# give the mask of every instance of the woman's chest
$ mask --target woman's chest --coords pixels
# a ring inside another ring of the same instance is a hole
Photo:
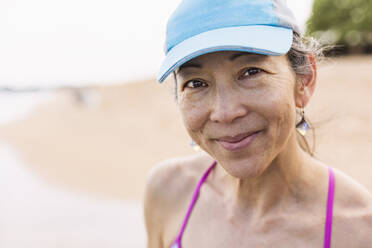
[[[254,218],[248,212],[232,213],[229,207],[217,201],[211,201],[205,202],[201,200],[199,205],[196,205],[192,211],[190,217],[186,223],[182,237],[182,248],[198,247],[202,248],[207,247],[221,248],[230,247],[323,247],[324,229],[324,216],[320,215],[319,216],[308,214],[307,216],[297,213],[289,213],[279,216],[272,215],[268,217]],[[178,227],[173,230],[172,241],[174,241],[179,233],[182,222],[179,220]],[[170,238],[166,244],[170,242]]]
[[[190,219],[182,237],[182,248],[199,247],[212,247],[216,248],[235,247],[296,247],[300,247],[304,248],[309,247],[323,247],[324,233],[324,226],[312,221],[305,220],[300,218],[292,218],[293,223],[289,223],[281,218],[274,218],[258,221],[244,221],[244,219],[227,219],[220,216],[205,215],[204,216],[195,213],[193,221]],[[221,220],[217,217],[222,217]]]

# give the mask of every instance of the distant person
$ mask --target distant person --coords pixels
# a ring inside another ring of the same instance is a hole
[[[173,159],[159,164],[153,169],[148,178],[145,200],[145,214],[149,248],[182,248],[303,247],[322,247],[353,248],[372,247],[372,196],[366,189],[345,174],[314,159],[304,141],[310,126],[303,110],[309,102],[316,86],[318,49],[313,42],[304,42],[292,13],[283,0],[214,0],[184,0],[170,18],[167,26],[166,55],[158,79],[161,83],[170,73],[174,75],[177,103],[185,126],[192,139],[204,152],[190,157]]]

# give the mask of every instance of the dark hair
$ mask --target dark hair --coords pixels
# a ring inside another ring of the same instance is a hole
[[[312,66],[309,60],[308,55],[313,55],[317,61],[321,61],[324,57],[323,53],[326,47],[321,46],[319,42],[315,39],[311,37],[306,38],[301,36],[294,32],[293,38],[293,42],[291,48],[287,54],[287,57],[290,63],[292,68],[296,74],[297,78],[301,80],[301,76],[308,75],[312,73]]]
[[[313,68],[310,60],[309,59],[308,55],[313,55],[317,61],[323,60],[324,56],[324,51],[330,49],[330,46],[327,47],[321,46],[319,42],[315,39],[311,37],[303,37],[298,34],[295,31],[293,37],[293,42],[290,50],[288,51],[287,56],[289,62],[292,68],[296,75],[296,83],[302,83],[303,77],[312,73]],[[301,148],[306,152],[312,156],[314,156],[315,148],[315,131],[314,127],[309,120],[309,118],[305,119],[310,123],[310,133],[312,134],[312,138],[311,147],[308,141],[305,137],[297,133],[297,140]],[[173,75],[175,82],[175,96],[177,100],[177,85],[176,74],[173,70]]]

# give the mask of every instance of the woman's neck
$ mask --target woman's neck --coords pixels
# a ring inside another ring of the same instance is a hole
[[[300,148],[295,139],[288,142],[286,147],[266,168],[261,175],[253,178],[241,179],[231,176],[219,166],[216,171],[216,176],[224,187],[226,199],[231,207],[231,214],[234,215],[238,212],[246,213],[255,218],[259,218],[270,213],[277,213],[284,210],[288,211],[290,206],[305,207],[313,204],[306,204],[313,202],[326,190],[326,180],[321,180],[326,177],[326,170]]]

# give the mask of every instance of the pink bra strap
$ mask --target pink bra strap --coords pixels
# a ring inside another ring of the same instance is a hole
[[[200,192],[200,189],[203,184],[206,180],[208,176],[211,171],[215,166],[216,165],[216,161],[215,160],[212,164],[204,174],[198,184],[193,196],[191,203],[189,207],[185,218],[181,229],[179,234],[176,240],[177,245],[178,243],[179,248],[181,248],[181,240],[186,227],[188,221],[190,217],[192,211]]]
[[[334,192],[335,190],[335,178],[334,173],[331,167],[328,167],[329,173],[329,182],[328,191],[327,210],[326,216],[325,233],[324,244],[324,248],[330,248],[331,246],[332,223],[333,213]]]

